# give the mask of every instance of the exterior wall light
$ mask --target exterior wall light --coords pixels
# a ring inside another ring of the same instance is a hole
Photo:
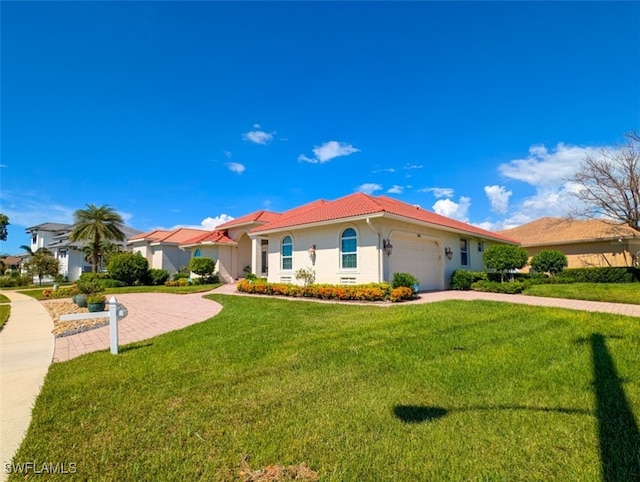
[[[390,241],[389,239],[384,239],[383,242],[383,249],[385,253],[387,256],[391,256],[393,250],[393,246]]]
[[[315,258],[316,252],[316,245],[314,244],[312,244],[308,250],[308,254],[310,259],[312,260]]]
[[[445,247],[445,255],[449,261],[450,260],[451,260],[453,256],[453,252],[451,248],[449,247]]]

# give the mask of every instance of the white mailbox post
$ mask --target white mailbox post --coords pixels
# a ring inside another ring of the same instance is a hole
[[[112,354],[118,354],[118,333],[117,304],[117,299],[113,295],[108,301],[109,307],[110,329],[110,346]]]
[[[95,313],[69,314],[60,316],[60,319],[65,321],[70,320],[92,319],[97,318],[104,318],[109,317],[110,335],[110,348],[112,354],[118,354],[119,343],[118,336],[118,303],[116,298],[113,296],[108,300],[109,310],[101,312]]]

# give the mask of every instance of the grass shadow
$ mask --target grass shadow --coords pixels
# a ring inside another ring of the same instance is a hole
[[[589,340],[591,345],[593,363],[594,389],[596,397],[596,413],[597,417],[602,477],[604,482],[640,480],[640,432],[622,385],[623,381],[619,376],[613,360],[606,345],[604,335],[596,333],[591,335]]]
[[[153,342],[147,342],[145,343],[138,343],[124,346],[120,346],[118,352],[122,353],[148,347],[153,346]]]

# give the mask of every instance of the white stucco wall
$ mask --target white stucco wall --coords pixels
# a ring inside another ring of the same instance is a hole
[[[435,256],[433,266],[437,272],[433,275],[438,279],[437,288],[448,288],[452,271],[462,268],[474,271],[484,270],[482,255],[478,250],[478,243],[483,242],[484,249],[495,243],[470,235],[465,235],[387,218],[373,218],[368,224],[365,220],[352,222],[337,223],[325,226],[294,230],[269,235],[269,267],[268,282],[290,281],[295,284],[303,284],[295,278],[296,270],[306,267],[312,267],[316,274],[316,283],[340,284],[350,278],[357,284],[392,280],[393,262],[381,251],[382,239],[397,239],[399,243],[411,236],[429,243],[430,253]],[[357,269],[340,269],[340,238],[343,231],[351,226],[358,233]],[[293,266],[291,270],[283,270],[280,251],[282,241],[287,234],[293,238]],[[467,266],[462,266],[461,246],[460,239],[467,239]],[[314,260],[310,259],[308,253],[309,246],[316,244],[316,255]],[[453,255],[451,261],[445,257],[445,247],[451,248]]]

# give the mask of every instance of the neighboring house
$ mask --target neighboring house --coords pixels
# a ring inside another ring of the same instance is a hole
[[[179,228],[172,230],[163,230],[159,229],[135,235],[128,239],[128,247],[135,253],[139,253],[147,259],[150,268],[155,269],[165,269],[171,276],[178,271],[183,266],[188,266],[190,261],[191,255],[190,249],[181,246],[181,244],[195,237],[210,233],[210,231],[186,228]]]
[[[83,250],[87,243],[85,242],[71,242],[69,238],[74,226],[70,224],[52,223],[44,223],[26,229],[26,231],[31,237],[30,249],[34,252],[41,248],[46,248],[59,262],[60,266],[59,273],[70,281],[75,281],[85,272],[91,272],[92,269],[91,262],[86,260]],[[115,242],[124,249],[128,238],[141,232],[125,225],[122,229],[126,239],[122,242]]]
[[[315,271],[317,283],[350,284],[390,281],[394,272],[408,272],[419,278],[421,290],[438,290],[447,288],[451,273],[456,269],[483,270],[482,252],[491,244],[519,244],[511,238],[433,213],[388,197],[357,193],[332,201],[319,200],[280,214],[266,211],[258,211],[221,225],[210,236],[183,242],[183,247],[191,249],[192,256],[208,256],[217,260],[218,273],[222,281],[232,282],[245,275],[244,267],[249,266],[252,272],[273,282],[301,283],[294,275],[299,268],[310,268]]]
[[[545,217],[512,229],[500,231],[499,234],[518,240],[532,257],[544,249],[554,249],[562,252],[567,256],[569,268],[616,266],[638,266],[640,262],[640,233],[627,226],[615,224],[598,219],[576,220],[561,218]]]
[[[4,265],[4,270],[11,270],[20,272],[22,269],[23,263],[26,256],[6,256],[0,260]]]

